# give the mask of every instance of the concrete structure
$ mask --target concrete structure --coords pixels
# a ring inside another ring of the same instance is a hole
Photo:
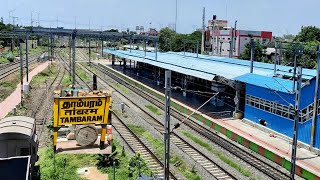
[[[206,32],[206,50],[210,54],[227,57],[229,57],[230,52],[230,47],[234,48],[233,49],[233,57],[238,57],[242,54],[245,49],[245,45],[250,42],[251,37],[256,41],[260,41],[264,45],[269,45],[270,42],[272,42],[272,32],[266,31],[262,31],[240,30],[235,30],[234,28],[228,27],[228,21],[224,20],[209,20],[208,25],[208,29]],[[234,38],[234,41],[231,39]],[[231,47],[231,43],[233,43],[232,45]]]

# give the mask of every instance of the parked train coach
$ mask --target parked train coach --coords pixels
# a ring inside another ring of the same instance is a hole
[[[10,173],[12,179],[12,172],[16,172],[16,167],[9,168],[10,164],[13,166],[25,167],[26,169],[22,170],[26,177],[27,180],[33,167],[38,158],[37,154],[38,146],[38,138],[36,134],[36,128],[35,119],[29,117],[21,116],[13,116],[9,117],[0,120],[0,168],[1,176],[5,176],[5,173]],[[3,169],[7,169],[7,172],[2,172]],[[28,157],[27,160],[26,162],[25,157]],[[21,162],[17,160],[22,159]],[[15,171],[8,171],[10,169]],[[15,162],[9,162],[13,160]]]

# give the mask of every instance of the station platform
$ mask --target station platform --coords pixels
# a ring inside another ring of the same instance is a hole
[[[163,92],[163,86],[159,85],[157,85],[157,81],[151,80],[142,76],[137,76],[133,69],[127,68],[126,71],[123,71],[122,66],[116,65],[112,67],[112,66],[111,62],[107,61],[103,60],[105,61],[95,61],[95,63],[99,63],[107,66],[136,80],[139,82],[141,82],[149,87],[150,87],[159,92]],[[211,96],[209,95],[205,95],[190,93],[187,92],[187,96],[183,96],[183,94],[181,90],[176,90],[172,89],[171,93],[174,98],[180,102],[187,105],[194,107],[198,107],[204,104]],[[221,115],[226,118],[228,117],[232,117],[232,111],[234,111],[234,107],[226,105],[227,104],[229,104],[234,103],[232,99],[226,99],[225,101],[225,106],[223,107],[217,107],[213,105],[210,103],[205,104],[201,109],[201,113],[207,114],[212,117],[215,117],[219,115],[215,114],[222,111],[227,112],[222,114],[218,117],[221,117]]]
[[[9,112],[11,112],[14,107],[18,105],[21,101],[21,84],[19,83],[14,91],[11,95],[7,97],[4,101],[0,102],[0,119],[4,118]],[[41,72],[48,67],[48,66],[50,62],[44,62],[40,64],[31,71],[29,73],[29,81],[36,75]],[[23,81],[25,84],[26,80],[26,77],[24,77]]]
[[[194,110],[195,112],[191,119],[197,123],[201,123],[208,128],[210,128],[214,131],[246,147],[283,167],[289,171],[291,168],[291,141],[284,138],[279,138],[276,134],[272,134],[266,131],[256,128],[254,124],[250,125],[244,120],[239,120],[232,118],[214,118],[199,111],[195,111],[199,106],[187,104],[174,97],[171,100],[171,107],[189,116]],[[306,179],[320,180],[320,158],[318,154],[301,147],[299,147],[297,153],[296,170],[296,174]],[[109,62],[105,62],[106,67],[117,74],[122,78],[135,83],[136,86],[153,95],[161,99],[164,99],[163,88],[159,91],[154,89],[148,85],[142,83],[136,78],[129,77],[118,70],[111,68]]]

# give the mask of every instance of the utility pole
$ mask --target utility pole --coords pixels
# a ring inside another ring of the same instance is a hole
[[[40,26],[39,15],[41,13],[37,13],[37,22],[38,20],[37,26],[39,27]]]
[[[202,22],[202,34],[201,49],[201,53],[203,54],[205,50],[205,7],[203,7],[203,11]]]
[[[21,91],[21,101],[22,103],[23,88],[23,56],[22,49],[22,45],[21,42],[19,47],[20,53],[20,77]]]
[[[51,41],[51,54],[52,58],[51,56],[51,62],[53,57],[54,59],[54,39],[52,33],[50,37]]]
[[[294,122],[293,137],[292,148],[291,167],[291,171],[290,176],[291,174],[291,179],[294,180],[295,171],[296,161],[297,146],[298,130],[298,125],[300,117],[300,99],[301,93],[302,75],[302,68],[300,65],[298,68],[298,74],[296,78],[294,75],[294,79],[298,78],[297,79],[298,82],[297,85],[295,100],[295,111]]]
[[[33,27],[33,12],[31,12],[31,27]]]
[[[131,54],[132,44],[132,36],[130,36],[130,50],[129,48],[130,52]]]
[[[146,58],[146,41],[144,39],[144,55]]]
[[[237,19],[235,22],[234,29],[234,33],[233,46],[233,53],[237,52],[236,51],[235,46],[236,48],[236,41],[237,37],[236,39],[237,35],[236,33],[237,27]]]
[[[177,31],[177,15],[178,17],[177,13],[178,9],[177,5],[178,7],[178,2],[177,1],[179,0],[176,0],[176,5],[175,18],[175,27],[174,28],[176,33]]]
[[[104,42],[102,38],[101,41],[101,56],[103,59],[103,54],[104,54],[103,50],[104,46]]]
[[[314,137],[316,129],[316,125],[318,110],[318,108],[317,108],[319,104],[318,103],[318,98],[319,90],[318,92],[319,85],[320,67],[320,46],[318,46],[317,49],[317,74],[316,79],[315,92],[314,97],[313,112],[313,116],[312,123],[311,134],[310,147],[311,149],[314,145]]]
[[[275,76],[277,71],[276,68],[278,60],[278,54],[277,47],[278,45],[276,40],[275,43],[275,52],[274,65],[274,74]]]
[[[298,56],[297,52],[295,52],[294,57],[294,63],[293,78],[293,90],[292,88],[293,92],[295,90],[296,78],[295,80],[296,75],[297,63],[297,56]]]
[[[170,150],[170,107],[171,89],[171,71],[167,70],[165,72],[165,110],[166,116],[165,114],[164,130],[165,128],[164,137],[164,146],[165,144],[164,151],[164,180],[168,180],[170,179],[169,172],[170,154],[169,156]]]
[[[156,39],[155,44],[155,59],[157,62],[158,50],[158,43]]]
[[[26,44],[25,42],[26,46],[26,80],[28,84],[29,80],[29,77],[28,72],[29,74],[28,60],[28,48],[29,50],[28,45],[28,36],[29,36],[27,31],[26,36]]]
[[[251,46],[251,56],[250,61],[251,59],[250,69],[250,73],[253,73],[253,69],[254,55],[255,43],[253,38],[252,37],[250,42]]]
[[[232,41],[233,40],[229,41],[229,58],[232,58],[232,53],[233,49],[232,45],[233,47],[233,42]],[[231,39],[233,39],[233,34],[232,37]]]
[[[199,42],[197,40],[196,45],[196,47],[197,59],[199,55]]]
[[[76,70],[75,63],[76,59],[75,58],[75,49],[76,51],[75,46],[76,36],[76,32],[75,30],[72,34],[72,83],[74,88],[76,83],[75,78]]]
[[[91,66],[91,38],[89,38],[89,63]]]
[[[71,81],[72,75],[71,71],[72,69],[72,36],[73,35],[69,36],[69,75]]]

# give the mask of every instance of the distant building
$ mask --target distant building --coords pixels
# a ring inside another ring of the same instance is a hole
[[[150,28],[150,30],[146,32],[141,32],[140,35],[156,36],[158,36],[158,31],[154,28]]]
[[[228,57],[230,53],[230,44],[233,43],[233,57],[239,57],[243,53],[245,49],[245,45],[250,42],[251,36],[255,41],[258,40],[263,44],[268,45],[272,40],[272,32],[266,31],[262,31],[240,30],[235,30],[228,26],[228,21],[224,20],[208,20],[208,28],[206,31],[206,40],[205,44],[206,50],[210,54]],[[232,37],[234,37],[234,41],[232,43]]]

